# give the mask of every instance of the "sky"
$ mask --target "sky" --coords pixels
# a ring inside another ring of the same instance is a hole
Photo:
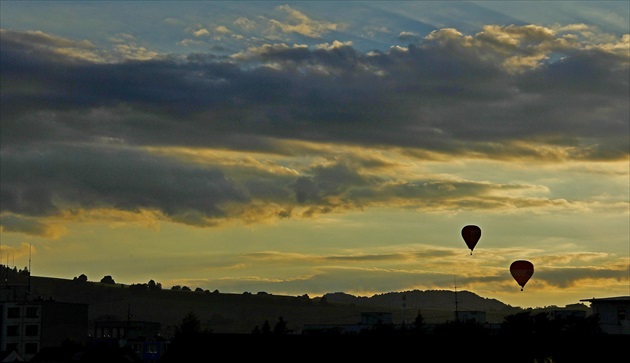
[[[177,285],[227,293],[259,293],[316,297],[337,291],[359,296],[416,290],[467,291],[517,307],[564,306],[585,299],[630,295],[630,4],[626,1],[285,1],[0,1],[0,215],[2,264],[31,270],[32,275],[70,279],[83,274],[95,282],[109,274],[117,283],[134,284],[153,280],[167,289]],[[522,291],[508,269],[518,259],[532,262],[535,272]],[[465,225],[479,225],[483,234],[472,251],[460,233]]]

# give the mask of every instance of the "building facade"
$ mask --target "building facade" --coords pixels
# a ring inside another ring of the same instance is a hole
[[[31,299],[25,287],[17,286],[5,287],[0,288],[0,351],[15,351],[28,361],[43,347],[53,347],[60,346],[64,341],[69,341],[86,344],[88,335],[88,304],[57,302],[52,299],[45,300],[40,298]]]
[[[591,306],[592,314],[599,316],[599,324],[602,330],[608,334],[630,334],[630,296],[621,296],[617,297],[601,298],[583,299],[579,301],[590,302]]]
[[[371,329],[379,325],[384,325],[394,327],[392,312],[362,312],[360,316],[360,322],[356,324],[306,324],[301,333],[307,335],[322,334],[333,334],[356,335]]]
[[[157,322],[139,321],[129,320],[125,321],[113,320],[102,320],[94,322],[93,330],[93,334],[90,339],[90,345],[114,344],[130,347],[144,363],[157,363],[166,350],[169,342],[160,335],[161,324]]]

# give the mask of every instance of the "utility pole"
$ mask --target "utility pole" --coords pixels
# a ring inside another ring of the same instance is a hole
[[[32,244],[29,244],[29,255],[28,274],[28,292],[27,292],[30,296],[31,292],[31,278],[32,274],[31,269],[31,264],[32,248]]]
[[[455,282],[455,292],[454,290],[455,296],[455,316],[456,322],[459,322],[458,306],[457,291],[456,278],[454,278]]]
[[[405,326],[406,326],[406,294],[403,294],[402,297],[402,325]]]

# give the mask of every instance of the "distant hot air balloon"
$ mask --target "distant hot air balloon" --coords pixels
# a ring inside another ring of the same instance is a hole
[[[532,263],[528,261],[524,260],[518,260],[513,262],[510,266],[510,272],[513,277],[516,281],[521,287],[522,292],[524,287],[534,273],[534,267]]]
[[[461,234],[464,240],[468,247],[472,251],[470,252],[471,256],[474,248],[479,240],[481,236],[481,230],[479,226],[473,225],[467,225],[462,228]]]

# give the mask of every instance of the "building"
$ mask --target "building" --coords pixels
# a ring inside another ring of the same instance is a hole
[[[630,310],[630,296],[621,296],[617,297],[601,298],[583,299],[579,301],[590,302],[591,305],[592,315],[599,315],[599,324],[603,331],[608,334],[630,334],[630,318],[629,314]]]
[[[361,312],[360,323],[354,324],[308,324],[303,327],[302,334],[310,335],[321,334],[331,334],[356,335],[379,326],[389,326],[394,327],[394,325],[391,312]]]
[[[2,286],[0,290],[0,351],[10,351],[14,350],[28,362],[42,347],[56,347],[67,341],[86,344],[88,335],[88,304],[57,302],[52,299],[45,300],[41,298],[31,299],[26,286]]]
[[[393,325],[392,312],[362,312],[360,325],[373,326],[379,324]]]
[[[481,324],[485,324],[487,322],[486,315],[486,311],[455,311],[455,317],[456,321],[467,322],[473,322]]]
[[[587,314],[588,313],[584,310],[566,309],[562,309],[558,310],[554,310],[549,313],[550,317],[553,319],[560,319],[579,318],[581,319],[586,318]]]
[[[139,357],[142,362],[149,363],[157,362],[165,352],[169,341],[162,337],[160,332],[161,324],[157,322],[138,321],[126,320],[128,321],[112,320],[102,320],[94,322],[93,333],[89,344],[93,346],[107,345],[110,344],[129,347]]]
[[[25,362],[25,360],[14,350],[10,350],[12,351],[0,351],[0,362],[4,363]]]

